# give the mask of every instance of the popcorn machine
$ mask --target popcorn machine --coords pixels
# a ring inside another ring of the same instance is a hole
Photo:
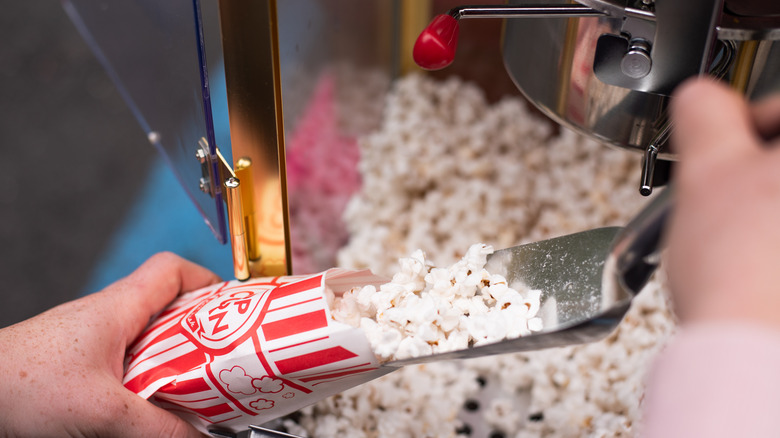
[[[66,9],[109,72],[154,145],[161,152],[218,240],[232,245],[236,278],[321,270],[335,264],[333,255],[347,236],[337,224],[355,177],[354,138],[369,129],[381,110],[382,94],[392,78],[410,69],[413,42],[432,14],[454,2],[378,0],[373,2],[261,1],[246,2],[222,0],[101,3],[65,0]],[[611,145],[641,152],[644,156],[639,187],[645,196],[667,179],[674,156],[665,144],[672,128],[665,113],[669,94],[685,77],[707,73],[723,78],[754,100],[780,89],[779,70],[780,8],[770,0],[731,1],[707,0],[681,2],[590,0],[577,3],[561,0],[538,5],[522,0],[499,6],[453,7],[422,34],[447,50],[418,59],[424,67],[441,68],[455,57],[458,20],[473,18],[506,18],[502,41],[505,70],[523,94],[550,119]]]
[[[456,57],[459,19],[504,18],[501,42],[505,70],[516,86],[537,109],[556,122],[609,145],[643,154],[643,165],[637,171],[640,193],[647,195],[667,181],[674,156],[666,144],[673,127],[666,114],[670,94],[683,79],[700,74],[716,75],[754,100],[780,90],[780,58],[776,41],[780,38],[780,8],[771,1],[690,0],[682,1],[552,0],[544,4],[510,0],[507,5],[455,6],[435,1],[376,0],[372,2],[297,0],[280,1],[184,0],[161,3],[146,1],[93,3],[83,0],[65,0],[65,7],[110,74],[154,145],[163,155],[219,241],[231,244],[236,279],[315,272],[335,265],[334,254],[350,236],[338,219],[358,182],[355,140],[374,127],[391,81],[411,68],[410,59],[431,70],[445,67]],[[426,26],[433,14],[452,8]],[[253,429],[252,437],[266,432]]]

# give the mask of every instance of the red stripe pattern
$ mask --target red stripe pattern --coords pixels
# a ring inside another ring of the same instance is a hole
[[[160,315],[133,344],[126,358],[124,385],[129,389],[192,422],[203,431],[212,423],[233,431],[245,429],[249,424],[260,424],[291,412],[337,392],[389,372],[379,368],[362,331],[331,320],[322,287],[330,287],[338,293],[353,285],[385,282],[365,271],[330,270],[313,276],[264,278],[244,283],[227,282],[182,296]]]
[[[324,310],[315,311],[281,320],[267,323],[261,325],[264,336],[266,340],[274,340],[295,335],[295,334],[325,327],[328,325],[327,317]]]
[[[320,350],[277,361],[276,365],[282,374],[290,374],[316,367],[347,360],[358,356],[347,349],[340,346],[336,346],[322,350]]]

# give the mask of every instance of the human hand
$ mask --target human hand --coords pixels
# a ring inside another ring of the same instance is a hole
[[[102,291],[61,305],[28,320],[0,330],[0,436],[27,437],[99,436],[125,437],[203,437],[194,427],[173,414],[155,406],[122,386],[123,364],[126,348],[142,331],[152,316],[161,310],[180,293],[197,289],[218,281],[217,276],[208,270],[169,253],[161,253],[152,257],[129,276],[113,284]]]
[[[694,79],[682,85],[672,102],[672,118],[675,128],[672,140],[679,157],[675,178],[676,201],[667,236],[669,249],[667,268],[676,312],[682,322],[722,320],[745,320],[780,328],[780,224],[780,149],[775,138],[780,132],[780,95],[751,106],[737,93],[708,79]]]

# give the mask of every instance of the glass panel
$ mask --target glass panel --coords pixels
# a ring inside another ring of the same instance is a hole
[[[345,245],[348,235],[342,214],[350,197],[360,186],[357,138],[378,128],[385,97],[397,69],[398,2],[394,0],[361,1],[355,0],[286,0],[277,2],[280,64],[282,88],[293,273],[299,274],[314,272],[336,266],[336,252]]]
[[[154,146],[160,151],[174,173],[220,242],[226,242],[226,227],[221,196],[212,197],[200,191],[201,165],[195,157],[201,139],[206,139],[213,157],[216,145],[212,123],[208,87],[201,86],[208,83],[206,69],[199,68],[206,63],[199,17],[199,0],[138,0],[128,1],[64,0],[64,7],[85,39],[108,72]],[[217,20],[216,14],[209,13],[203,26],[209,28],[212,19]],[[230,149],[226,144],[221,150]]]

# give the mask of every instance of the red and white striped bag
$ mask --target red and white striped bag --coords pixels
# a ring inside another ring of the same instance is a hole
[[[125,362],[124,386],[141,396],[191,422],[204,432],[211,429],[235,431],[245,430],[250,424],[261,424],[292,412],[326,397],[388,373],[395,368],[380,367],[362,330],[332,320],[325,296],[325,284],[337,294],[355,286],[378,285],[388,281],[369,272],[332,269],[316,275],[252,279],[246,282],[230,281],[182,295],[155,319],[129,349]]]

